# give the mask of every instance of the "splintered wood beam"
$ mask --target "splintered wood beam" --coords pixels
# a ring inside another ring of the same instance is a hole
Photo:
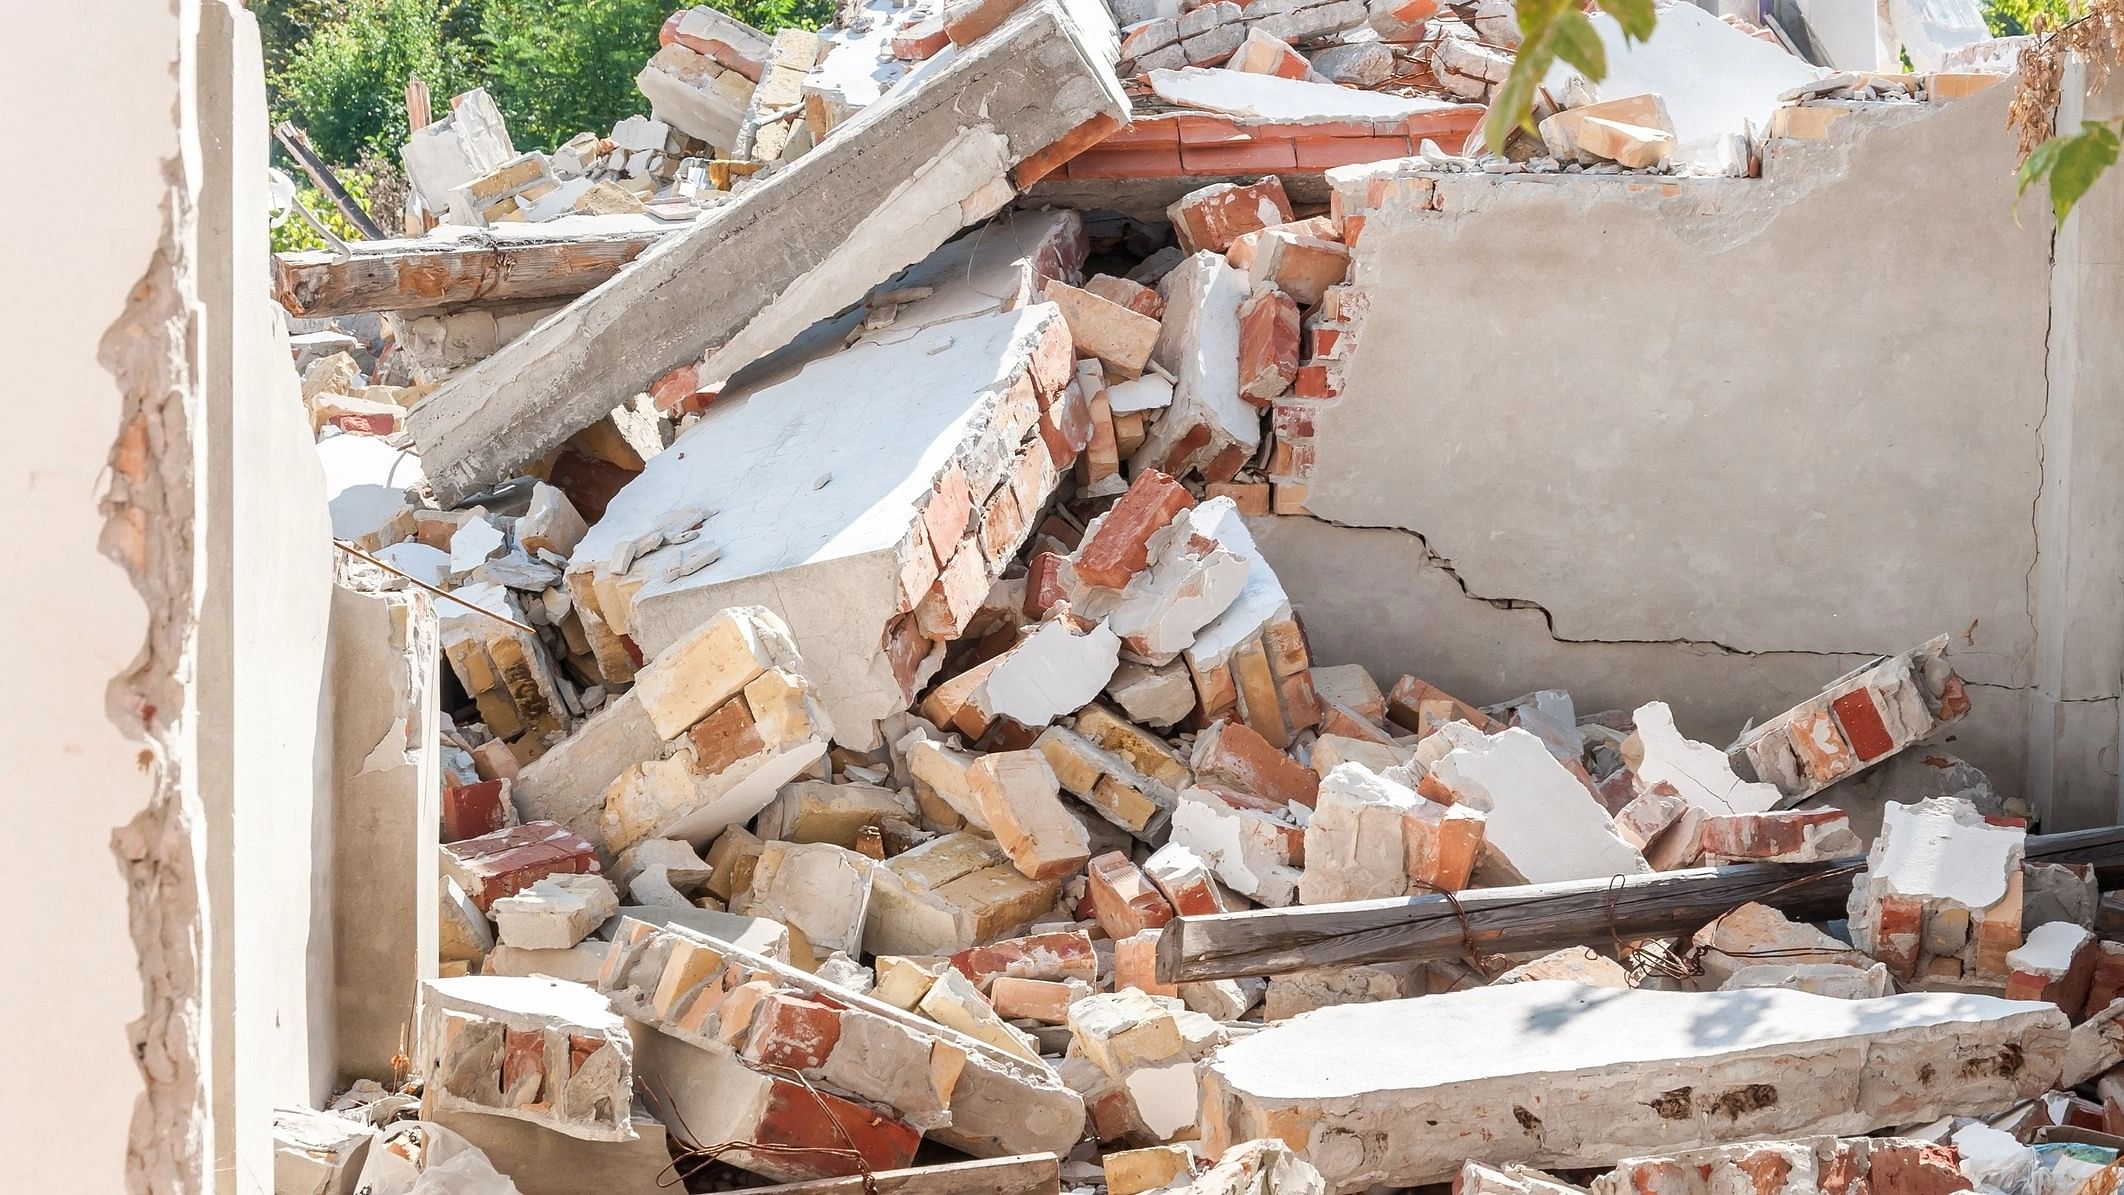
[[[350,257],[323,250],[274,254],[273,297],[293,316],[312,317],[453,306],[472,303],[571,298],[604,283],[669,231],[664,229],[635,229],[624,232],[553,238],[492,237],[371,241],[352,245]]]
[[[1454,894],[1337,903],[1176,918],[1165,927],[1158,946],[1156,978],[1165,983],[1280,974],[1320,966],[1459,957],[1470,945],[1489,953],[1536,951],[1690,933],[1742,903],[1762,903],[1805,921],[1840,918],[1864,857],[1809,864],[1745,864],[1546,884],[1477,889]],[[2025,855],[2029,862],[2091,864],[2105,885],[2124,879],[2124,826],[2029,837]]]
[[[303,130],[291,122],[283,121],[273,128],[274,135],[312,181],[330,200],[345,219],[357,229],[361,237],[368,240],[381,240],[386,235],[338,180],[329,167],[315,152]]]
[[[880,1195],[1056,1195],[1060,1188],[1059,1158],[1050,1152],[875,1172],[867,1189],[861,1176],[813,1180],[752,1189],[747,1195],[862,1195],[868,1189]]]

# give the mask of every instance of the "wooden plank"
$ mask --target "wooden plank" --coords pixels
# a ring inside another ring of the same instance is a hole
[[[1049,1152],[876,1172],[872,1177],[877,1195],[1058,1195],[1060,1158]],[[862,1195],[866,1188],[860,1175],[792,1183],[748,1190],[747,1195]]]
[[[273,263],[273,297],[292,315],[308,317],[453,306],[479,302],[572,298],[602,284],[672,229],[635,228],[627,231],[533,239],[492,237],[371,241],[354,245],[351,257],[327,251],[276,253]]]
[[[1813,864],[1750,864],[1538,885],[1477,889],[1457,894],[1350,902],[1177,918],[1166,926],[1159,943],[1156,978],[1165,983],[1279,974],[1318,966],[1460,957],[1470,940],[1485,952],[1519,952],[1689,933],[1740,904],[1758,901],[1805,921],[1839,917],[1864,858]],[[2105,886],[2124,880],[2124,826],[2029,837],[2028,861],[2093,864]]]

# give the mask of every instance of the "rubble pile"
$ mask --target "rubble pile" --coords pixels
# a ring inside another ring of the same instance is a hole
[[[1684,737],[1664,703],[1588,712],[1555,688],[1479,706],[1423,680],[1322,659],[1248,521],[1303,512],[1312,434],[1366,315],[1364,224],[1435,213],[1460,173],[1748,175],[1771,138],[1825,136],[1808,114],[1966,95],[1962,76],[1831,75],[1693,7],[1662,10],[1674,43],[1621,50],[1607,84],[1564,79],[1496,153],[1467,141],[1512,62],[1512,6],[1284,0],[1207,4],[872,0],[821,33],[762,33],[706,7],[675,12],[639,82],[654,111],[545,155],[519,153],[479,91],[406,147],[421,203],[448,224],[677,218],[623,255],[571,240],[577,287],[434,304],[373,283],[393,329],[307,344],[304,378],[350,584],[428,592],[449,674],[441,708],[439,958],[421,992],[409,1082],[374,1128],[340,1137],[291,1112],[284,1130],[300,1174],[411,1156],[381,1133],[415,1095],[430,1149],[468,1141],[524,1191],[815,1182],[853,1175],[944,1189],[1324,1193],[1456,1183],[1465,1191],[2072,1191],[2116,1157],[2124,1096],[2124,925],[2074,845],[2029,836],[2027,811],[1934,747],[1973,706],[1942,637],[1855,670],[1720,747]],[[1161,217],[1039,201],[1043,184],[1167,180]],[[1954,773],[1959,790],[1863,810],[1837,784],[1871,768]],[[1701,48],[1724,86],[1632,90]],[[1443,949],[1396,936],[1421,917],[1448,927]],[[352,293],[325,273],[281,294]]]

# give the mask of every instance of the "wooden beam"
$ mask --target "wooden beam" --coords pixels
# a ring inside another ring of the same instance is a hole
[[[386,235],[339,181],[311,146],[305,132],[291,122],[282,121],[273,128],[274,135],[312,181],[332,202],[339,211],[357,230],[362,238],[369,240],[382,240]]]
[[[670,229],[635,228],[628,231],[542,238],[485,236],[459,239],[383,240],[350,245],[351,257],[324,251],[276,253],[273,263],[274,298],[292,315],[309,317],[441,307],[478,302],[573,298],[611,278]]]
[[[1483,951],[1505,953],[1687,934],[1742,903],[1759,902],[1806,921],[1841,917],[1854,879],[1864,866],[1863,856],[1817,864],[1751,864],[1681,870],[1607,879],[1469,890],[1458,894],[1338,903],[1176,918],[1163,929],[1155,968],[1160,983],[1279,974],[1318,966],[1460,957],[1470,941]],[[2124,879],[2124,826],[2029,837],[2025,856],[2032,862],[2093,864],[2105,885]]]
[[[1060,1189],[1059,1158],[1050,1152],[875,1172],[872,1177],[877,1195],[1057,1195]],[[854,1176],[792,1183],[748,1190],[747,1195],[862,1195],[866,1190],[862,1176]]]

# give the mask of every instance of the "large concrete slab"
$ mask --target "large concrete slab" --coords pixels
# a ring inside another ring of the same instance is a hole
[[[1060,0],[1032,0],[995,31],[866,109],[815,150],[691,228],[643,255],[629,271],[596,289],[421,402],[407,422],[439,494],[448,502],[506,477],[677,367],[701,360],[703,385],[716,383],[862,296],[863,291],[925,256],[961,229],[992,214],[1014,197],[1010,168],[1090,119],[1126,120],[1129,111],[1100,39],[1089,38]]]
[[[1317,1009],[1219,1050],[1203,1070],[1203,1141],[1212,1152],[1254,1137],[1280,1137],[1321,1170],[1333,1192],[1446,1181],[1468,1157],[1546,1167],[1602,1167],[1628,1156],[1800,1134],[1853,1134],[1955,1114],[1980,1114],[2044,1092],[2058,1079],[2069,1028],[2054,1005],[1939,992],[1849,1001],[1776,988],[1707,993],[1598,988],[1562,981],[1533,981],[1434,996]]]

